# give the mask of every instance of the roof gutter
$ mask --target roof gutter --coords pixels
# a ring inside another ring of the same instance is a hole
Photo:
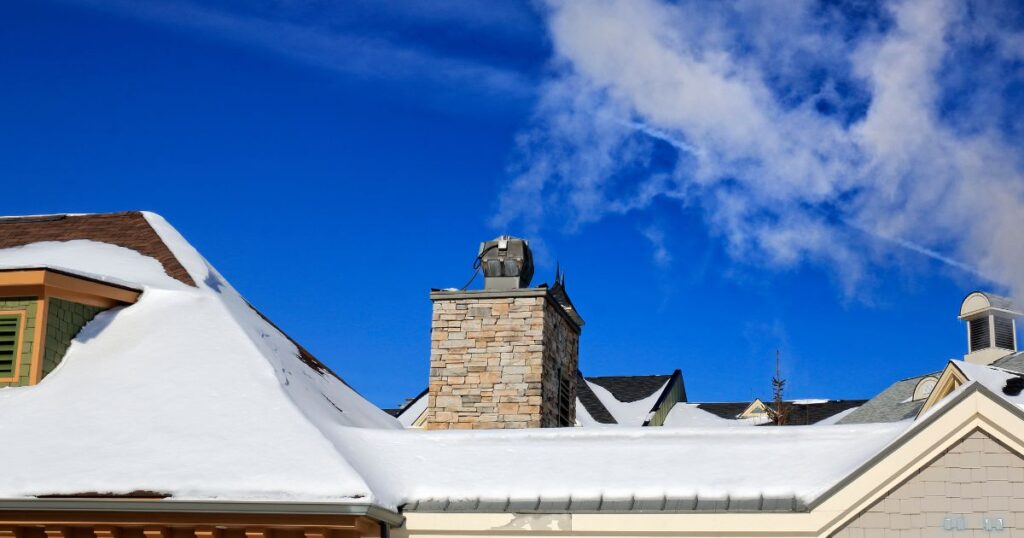
[[[156,513],[200,513],[302,515],[348,515],[369,517],[392,526],[401,526],[405,518],[399,513],[368,503],[288,502],[236,501],[162,500],[79,498],[69,498],[59,499],[47,498],[43,499],[0,499],[0,511],[49,511],[60,512],[69,511]]]

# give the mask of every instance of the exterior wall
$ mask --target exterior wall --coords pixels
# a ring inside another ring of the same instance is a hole
[[[685,397],[683,381],[680,379],[673,378],[671,387],[669,393],[659,407],[654,413],[649,422],[648,426],[663,426],[666,419],[669,413],[676,403],[684,401]]]
[[[54,298],[50,298],[47,309],[47,320],[44,351],[42,362],[42,377],[48,375],[59,363],[63,358],[73,339],[90,320],[97,314],[106,309]]]
[[[985,434],[975,431],[853,520],[833,536],[841,538],[868,538],[873,537],[924,538],[932,536],[956,536],[966,538],[986,536],[1020,536],[1024,531],[1024,459]],[[1006,529],[1001,533],[991,533],[983,528],[983,518],[1002,518]],[[944,529],[944,520],[950,517],[963,517],[967,530],[953,532]]]
[[[86,305],[55,298],[49,298],[45,311],[46,322],[41,329],[46,331],[43,337],[41,372],[43,378],[54,369],[63,358],[72,340],[86,323],[105,308]],[[35,341],[37,333],[36,328],[40,322],[38,312],[40,305],[40,299],[35,297],[0,298],[0,311],[21,311],[25,313],[24,327],[21,328],[22,345],[17,381],[0,381],[0,387],[15,386],[23,386],[32,384],[32,363],[39,343]]]
[[[545,427],[557,425],[557,377],[561,370],[568,378],[574,400],[579,331],[559,311],[560,307],[542,290],[518,290],[505,296],[473,292],[452,293],[450,297],[434,296],[431,338],[431,364],[425,427],[429,429],[468,429]]]
[[[545,300],[544,314],[543,361],[545,366],[543,373],[543,394],[542,427],[572,426],[575,422],[576,392],[578,361],[579,329],[564,317],[561,306],[550,300]],[[570,403],[567,424],[559,423],[559,385],[569,387],[569,393],[566,397]]]
[[[0,387],[29,385],[32,359],[35,342],[35,331],[37,320],[38,299],[34,297],[22,297],[20,298],[0,298],[0,311],[21,311],[25,313],[24,325],[21,329],[22,339],[21,355],[17,371],[18,379],[14,381],[0,381]]]

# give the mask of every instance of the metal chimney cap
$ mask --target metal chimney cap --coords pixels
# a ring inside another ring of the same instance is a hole
[[[481,243],[478,255],[480,266],[483,270],[485,279],[485,290],[510,290],[528,288],[534,273],[532,254],[527,240],[506,235],[502,235],[492,240]]]

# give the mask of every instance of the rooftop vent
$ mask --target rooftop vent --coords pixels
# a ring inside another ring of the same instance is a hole
[[[1016,351],[1016,338],[1015,319],[1023,315],[1010,299],[985,292],[973,292],[966,297],[962,304],[959,319],[967,321],[968,345],[968,353],[963,357],[970,362],[987,364]]]
[[[481,243],[478,257],[485,276],[485,290],[511,290],[529,287],[534,273],[532,254],[527,240],[504,235],[492,240]]]

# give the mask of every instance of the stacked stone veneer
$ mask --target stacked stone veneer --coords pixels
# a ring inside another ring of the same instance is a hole
[[[437,292],[431,294],[433,305],[430,372],[427,414],[425,424],[426,429],[460,429],[517,428],[570,426],[575,419],[576,381],[580,328],[546,290],[542,288],[509,291]],[[563,379],[572,403],[569,417],[558,417],[559,384]]]
[[[875,504],[834,535],[843,538],[897,537],[902,538],[1004,536],[1008,538],[1021,535],[1024,530],[1024,459],[983,433],[974,432]],[[944,529],[944,518],[961,516],[966,524],[966,530],[950,531]],[[983,527],[984,518],[1004,518],[1003,532],[988,532]]]

